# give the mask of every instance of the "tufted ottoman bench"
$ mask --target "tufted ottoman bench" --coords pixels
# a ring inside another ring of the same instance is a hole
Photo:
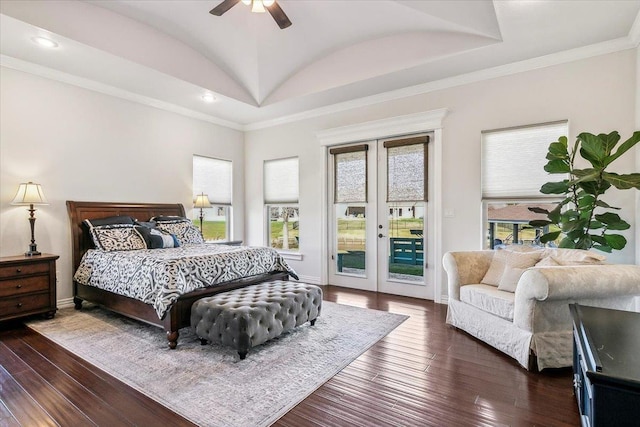
[[[301,325],[308,321],[313,325],[320,314],[322,302],[322,290],[317,286],[302,283],[285,281],[275,281],[250,286],[218,294],[198,300],[193,304],[191,311],[191,324],[203,345],[210,342],[234,347],[238,352],[240,359],[244,359],[249,349],[261,344]]]

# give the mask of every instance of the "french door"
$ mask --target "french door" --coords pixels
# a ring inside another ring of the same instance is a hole
[[[433,299],[433,284],[426,280],[428,268],[430,209],[427,199],[428,189],[429,134],[421,134],[398,138],[371,141],[335,147],[329,150],[329,166],[330,234],[330,249],[329,283],[341,286],[379,292]]]

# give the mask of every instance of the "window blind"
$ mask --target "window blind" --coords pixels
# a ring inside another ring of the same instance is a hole
[[[334,155],[335,174],[334,191],[334,203],[367,203],[367,189],[368,185],[367,178],[367,145],[359,145],[332,149],[329,152]]]
[[[232,203],[232,162],[230,161],[217,159],[194,155],[193,158],[193,198],[202,193],[208,196],[211,204],[219,206],[230,206]]]
[[[558,140],[559,136],[568,136],[568,121],[557,122],[491,131],[483,131],[482,136],[482,199],[503,198],[539,198],[545,196],[538,191],[545,182],[563,179],[555,174],[552,179],[544,169],[549,144]]]
[[[299,193],[299,166],[298,157],[293,158],[270,160],[264,162],[264,204],[283,204],[298,203]]]
[[[387,150],[387,202],[409,202],[426,201],[426,169],[427,159],[426,144],[428,141],[428,137],[417,137],[398,140],[385,141],[384,144]]]

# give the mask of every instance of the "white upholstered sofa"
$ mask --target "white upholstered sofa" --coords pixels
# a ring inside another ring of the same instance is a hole
[[[640,295],[640,266],[603,264],[603,257],[590,251],[583,251],[563,249],[545,249],[526,253],[504,249],[499,251],[489,250],[446,253],[443,259],[444,268],[448,275],[448,304],[447,323],[461,329],[512,357],[527,369],[539,369],[572,366],[572,325],[568,304],[575,302],[586,305],[633,311],[636,303],[634,297]]]

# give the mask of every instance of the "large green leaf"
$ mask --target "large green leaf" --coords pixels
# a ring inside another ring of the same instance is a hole
[[[596,206],[602,207],[604,208],[620,210],[622,208],[611,206],[605,202],[601,200],[599,200],[596,202]]]
[[[627,241],[625,237],[621,235],[617,234],[605,234],[604,237],[606,240],[609,246],[614,249],[619,250],[623,249],[626,245]]]
[[[580,147],[580,154],[595,167],[599,167],[604,165],[604,161],[607,156],[605,142],[595,135],[586,132],[578,135],[578,138],[581,142]]]
[[[561,210],[564,205],[565,204],[561,203],[556,206],[553,210],[549,212],[548,217],[553,223],[557,224],[560,222],[561,216]]]
[[[621,175],[615,173],[603,172],[603,179],[617,188],[622,190],[626,189],[635,188],[640,190],[640,173],[623,174]]]
[[[572,240],[566,237],[562,239],[559,245],[560,248],[575,248],[575,242]]]
[[[560,235],[562,231],[556,231],[544,234],[540,237],[540,242],[543,244],[556,240]]]
[[[533,227],[539,228],[544,227],[548,225],[552,224],[552,222],[547,220],[531,220],[530,222],[529,220],[529,225]]]
[[[528,207],[528,210],[535,213],[542,214],[549,214],[549,211],[546,209],[541,208],[537,207]]]
[[[568,156],[567,145],[560,142],[554,142],[549,145],[547,157],[545,157],[549,160],[554,159],[563,159],[568,160]]]
[[[596,249],[607,253],[611,253],[612,252],[612,248],[611,247],[606,245],[601,245],[595,244],[591,247],[594,249]]]
[[[620,140],[620,135],[616,130],[608,134],[599,134],[598,137],[603,143],[606,155],[609,156],[614,148]]]
[[[590,235],[589,234],[585,234],[579,238],[578,239],[575,243],[575,248],[579,249],[583,249],[587,250],[591,248],[592,246],[592,240]]]
[[[588,208],[594,205],[594,204],[596,200],[594,196],[592,195],[587,194],[578,199],[578,207],[581,208]]]
[[[637,144],[640,140],[640,131],[635,131],[629,139],[621,144],[616,152],[609,156],[605,160],[605,166],[607,166],[621,156],[627,151]]]
[[[570,169],[569,165],[563,160],[559,159],[553,159],[548,162],[544,167],[545,171],[552,174],[563,173],[569,173]]]
[[[606,192],[607,189],[611,187],[611,184],[604,180],[602,181],[593,181],[581,182],[577,184],[578,186],[586,192],[593,195],[598,196]]]
[[[630,225],[617,214],[610,212],[599,214],[595,215],[596,220],[606,224],[608,230],[625,230],[630,228]]]
[[[597,235],[593,235],[591,236],[593,241],[602,245],[607,245],[606,239],[602,236]]]
[[[568,181],[569,180],[565,180],[561,182],[550,182],[543,184],[540,190],[543,194],[563,194],[567,192],[569,188]]]

